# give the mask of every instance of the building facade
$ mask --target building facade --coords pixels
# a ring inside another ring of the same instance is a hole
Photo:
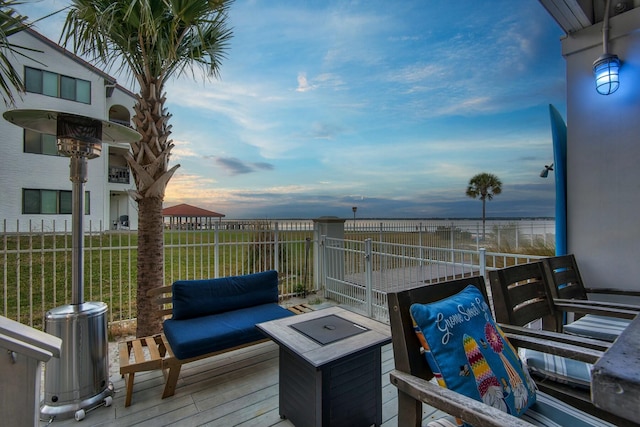
[[[0,182],[2,189],[0,200],[0,229],[7,232],[37,230],[71,230],[72,188],[69,157],[58,155],[55,135],[47,135],[25,130],[0,118],[0,143],[3,153],[0,170]],[[9,57],[15,68],[22,76],[27,92],[21,96],[16,93],[16,108],[53,110],[79,114],[130,126],[135,98],[133,93],[118,84],[114,78],[31,29],[12,35],[9,41],[15,45],[30,48],[25,53],[29,58],[22,56]],[[124,156],[130,145],[103,143],[101,156],[88,161],[88,180],[85,186],[85,230],[137,229],[137,212],[135,203],[128,192],[136,187]]]

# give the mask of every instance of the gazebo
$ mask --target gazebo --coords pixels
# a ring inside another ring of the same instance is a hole
[[[212,229],[212,219],[217,217],[219,222],[226,215],[187,204],[180,204],[170,207],[164,208],[162,212],[166,228],[173,229]]]

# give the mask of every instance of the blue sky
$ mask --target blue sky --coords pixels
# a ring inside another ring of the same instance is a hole
[[[352,206],[358,206],[357,217],[472,218],[481,217],[481,202],[464,195],[470,177],[481,172],[495,173],[503,182],[503,192],[487,204],[487,217],[554,216],[553,172],[547,180],[539,177],[540,170],[553,159],[548,104],[553,104],[565,115],[565,62],[561,55],[561,30],[537,0],[446,1],[442,0],[364,1],[236,0],[231,7],[230,21],[234,34],[219,80],[192,79],[190,74],[170,82],[166,88],[175,146],[171,161],[182,165],[167,187],[165,206],[184,202],[219,212],[231,218],[311,218],[325,215],[352,218]],[[27,5],[20,10],[33,19],[68,3],[52,0]],[[61,28],[54,17],[43,22],[36,29],[56,41]],[[130,80],[118,76],[118,81],[126,87]]]

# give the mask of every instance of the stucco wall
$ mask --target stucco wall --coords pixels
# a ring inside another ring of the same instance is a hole
[[[2,159],[0,171],[0,184],[2,188],[2,197],[0,197],[0,220],[6,220],[6,225],[0,222],[0,230],[15,231],[18,220],[20,221],[20,230],[41,229],[51,230],[55,220],[55,229],[60,230],[71,230],[71,215],[22,215],[22,188],[60,190],[72,190],[72,184],[70,180],[69,158],[27,153],[23,152],[23,129],[0,118],[0,143],[2,147]],[[10,58],[18,72],[23,75],[24,65],[72,77],[91,81],[91,105],[38,94],[26,93],[22,97],[16,95],[16,108],[48,109],[75,113],[100,118],[108,118],[108,102],[105,97],[104,78],[94,70],[66,56],[27,32],[22,32],[11,37],[11,42],[20,46],[27,46],[38,51],[26,53],[31,59],[16,56]],[[105,143],[102,156],[88,161],[88,180],[84,189],[90,192],[90,215],[84,216],[85,229],[97,230],[102,222],[102,229],[110,229],[109,210],[109,190],[107,183],[108,150]],[[132,110],[134,99],[125,93],[117,90],[114,93],[117,99]],[[130,216],[134,216],[137,224],[137,215],[134,211]],[[131,210],[135,210],[131,201]]]
[[[612,287],[640,291],[640,117],[640,9],[634,9],[611,19],[609,52],[618,55],[622,61],[619,91],[605,97],[596,92],[591,64],[602,52],[602,24],[597,25],[567,36],[563,41],[563,51],[567,64],[567,115],[568,137],[567,169],[568,209],[568,250],[576,255],[587,286],[595,287]]]

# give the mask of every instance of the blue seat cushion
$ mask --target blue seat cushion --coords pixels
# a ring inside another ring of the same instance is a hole
[[[172,284],[173,319],[178,320],[193,318],[249,307],[256,305],[278,302],[278,272],[273,270],[246,275],[200,280],[189,280],[177,281]]]
[[[537,426],[544,427],[614,427],[614,425],[589,414],[579,410],[563,402],[556,398],[541,392],[537,392],[536,401],[523,415],[522,419]],[[458,427],[459,425],[453,416],[448,416],[428,423],[426,427]]]
[[[528,367],[531,373],[539,377],[581,388],[589,389],[593,365],[588,363],[529,349],[520,349],[520,356]]]
[[[266,338],[255,325],[259,323],[294,315],[292,312],[276,304],[263,304],[255,306],[211,315],[182,320],[168,319],[164,321],[164,333],[177,359],[186,359],[226,349]]]
[[[632,320],[597,315],[587,314],[581,318],[564,326],[563,330],[567,333],[587,337],[613,342],[629,324]]]

